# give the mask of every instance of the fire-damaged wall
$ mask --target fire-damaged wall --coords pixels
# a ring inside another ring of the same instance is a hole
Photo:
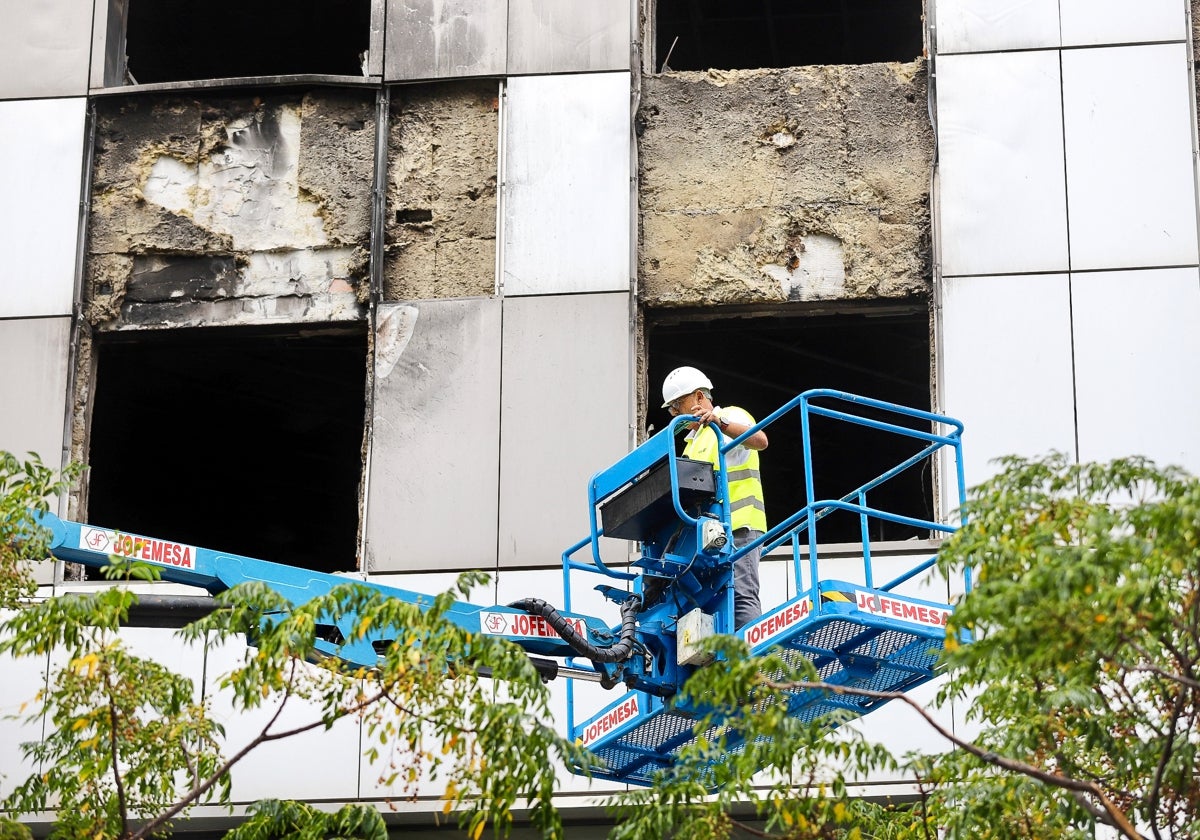
[[[374,93],[338,90],[222,98],[174,96],[98,100],[89,234],[83,295],[85,319],[95,329],[360,319],[368,295],[371,194],[374,168]]]
[[[401,87],[393,90],[389,131],[388,210],[385,227],[387,237],[383,297],[389,301],[492,295],[495,284],[498,136],[499,111],[498,84],[494,79]]]
[[[910,297],[928,292],[930,281],[929,190],[933,147],[924,62],[674,73],[644,77],[638,115],[641,239],[638,259],[641,302],[651,306],[686,306],[798,301]]]

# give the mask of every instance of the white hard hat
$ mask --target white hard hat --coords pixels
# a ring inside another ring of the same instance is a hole
[[[667,408],[673,401],[698,389],[712,390],[712,383],[704,373],[694,367],[684,366],[671,371],[664,380],[662,391],[664,401],[662,407]]]

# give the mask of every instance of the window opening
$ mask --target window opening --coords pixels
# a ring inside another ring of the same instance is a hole
[[[370,35],[370,0],[248,0],[225,8],[181,0],[129,0],[125,35],[125,78],[105,80],[107,85],[160,83],[208,79],[306,74],[363,76]],[[110,42],[117,49],[119,39]]]
[[[297,331],[226,328],[111,333],[97,336],[95,392],[91,424],[88,521],[103,526],[326,572],[356,569],[359,491],[364,433],[367,338],[364,326]]]
[[[657,0],[655,11],[655,70],[755,69],[830,64],[861,64],[892,61],[909,62],[923,55],[922,0]]]
[[[647,314],[649,423],[662,429],[670,418],[661,405],[661,385],[667,373],[681,364],[699,367],[714,383],[713,402],[718,405],[739,405],[760,420],[801,392],[814,388],[830,388],[926,410],[930,407],[930,352],[928,311],[922,310],[888,315],[850,314],[736,317],[672,316],[662,312]],[[815,492],[818,498],[840,498],[920,450],[920,444],[893,435],[814,416],[811,428]],[[762,456],[762,479],[769,525],[806,505],[802,440],[799,413],[794,411],[768,428],[769,446]],[[932,478],[925,463],[897,476],[867,496],[868,505],[931,520],[934,511]],[[821,521],[817,530],[820,543],[857,542],[861,534],[858,516],[837,511]],[[876,519],[871,521],[871,538],[879,541],[929,537],[929,532]]]

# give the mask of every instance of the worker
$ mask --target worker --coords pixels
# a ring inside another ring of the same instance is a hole
[[[683,456],[718,466],[718,448],[725,441],[714,430],[715,426],[728,439],[736,438],[755,425],[755,419],[743,409],[735,406],[719,407],[712,403],[712,383],[704,373],[694,367],[684,366],[670,372],[663,383],[663,407],[673,416],[690,415],[696,418],[696,423],[690,423]],[[759,430],[725,454],[734,547],[740,548],[765,533],[767,527],[758,453],[768,447],[767,435]],[[737,560],[734,565],[734,626],[738,629],[761,614],[759,572],[761,548],[757,547]]]

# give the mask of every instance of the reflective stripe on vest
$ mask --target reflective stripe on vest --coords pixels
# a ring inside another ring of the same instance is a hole
[[[731,526],[734,530],[745,527],[763,532],[767,531],[765,508],[759,465],[759,452],[747,448],[748,458],[741,465],[729,467],[727,476],[730,496]],[[718,466],[718,439],[714,429],[706,426],[698,431],[687,443],[683,452],[684,457],[705,461]]]

